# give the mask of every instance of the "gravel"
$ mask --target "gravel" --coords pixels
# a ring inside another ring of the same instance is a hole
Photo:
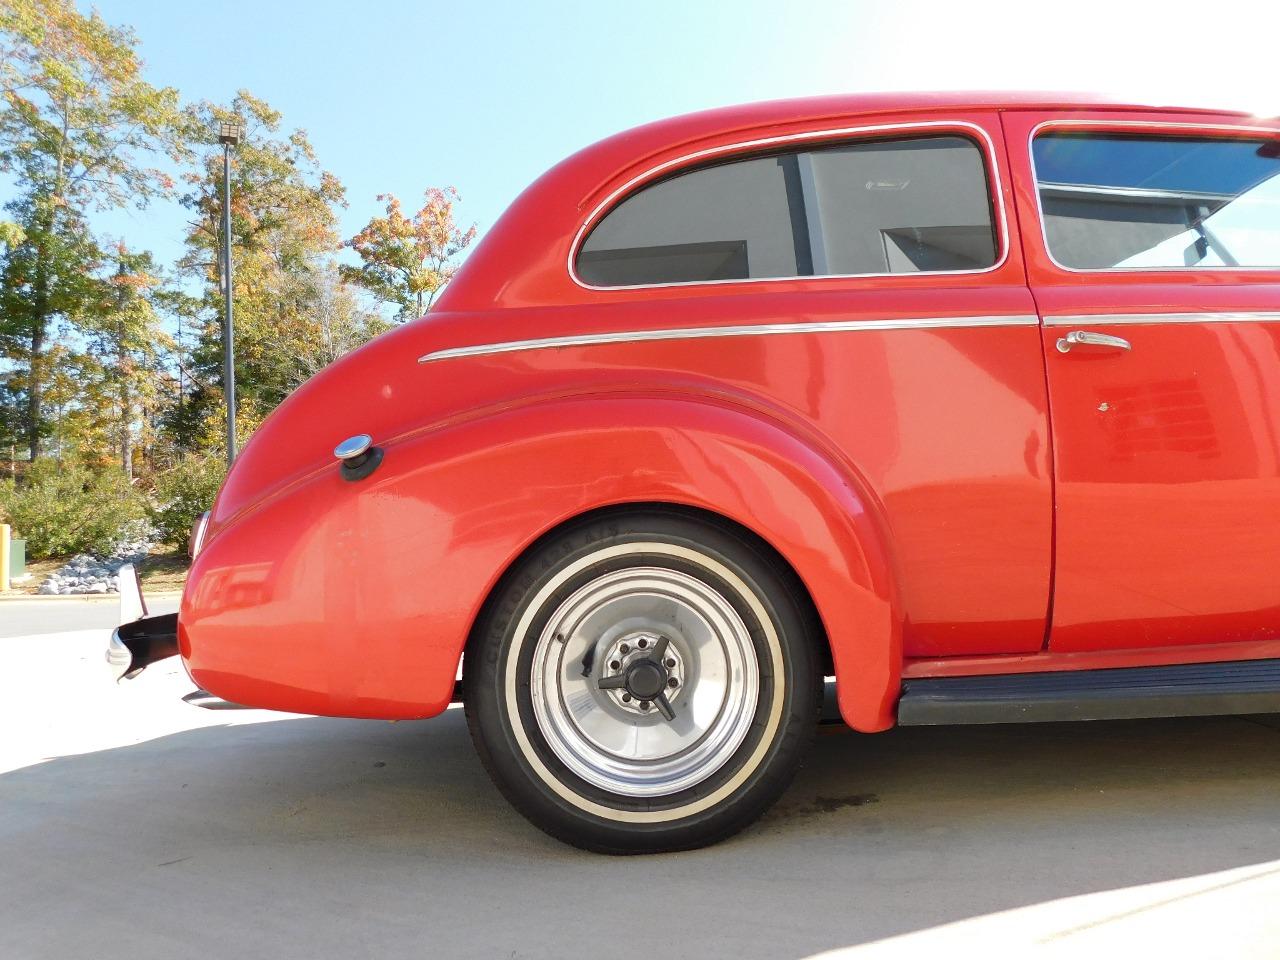
[[[85,595],[117,593],[117,577],[119,569],[127,564],[136,564],[147,557],[155,545],[149,530],[141,526],[136,526],[126,531],[120,543],[108,556],[82,554],[75,556],[42,583],[37,592],[41,595]]]

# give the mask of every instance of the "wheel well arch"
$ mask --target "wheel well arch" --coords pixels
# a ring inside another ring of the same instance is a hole
[[[809,622],[812,638],[818,649],[820,667],[825,678],[834,674],[834,660],[830,638],[810,590],[792,564],[768,539],[749,527],[723,514],[701,507],[676,502],[647,500],[611,504],[593,508],[563,519],[543,532],[514,555],[492,584],[472,621],[463,650],[458,698],[465,697],[466,669],[466,652],[470,650],[495,601],[522,562],[549,541],[567,530],[619,516],[640,513],[661,513],[703,521],[714,525],[746,541],[768,559],[782,577],[791,587],[805,617]]]

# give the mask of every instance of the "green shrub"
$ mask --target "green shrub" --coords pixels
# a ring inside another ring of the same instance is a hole
[[[225,466],[219,458],[192,455],[184,458],[175,466],[156,476],[153,501],[147,512],[160,540],[176,547],[185,546],[193,525],[199,515],[210,508],[225,474]]]
[[[66,556],[77,553],[108,554],[120,543],[130,523],[145,517],[144,501],[120,472],[113,470],[95,472],[81,466],[40,459],[29,469],[20,484],[11,480],[0,482],[0,513],[27,542],[27,556],[32,559]]]

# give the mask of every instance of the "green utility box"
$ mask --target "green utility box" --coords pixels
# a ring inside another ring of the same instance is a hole
[[[25,549],[26,543],[25,539],[12,539],[10,554],[10,580],[15,581],[26,576],[25,563]]]

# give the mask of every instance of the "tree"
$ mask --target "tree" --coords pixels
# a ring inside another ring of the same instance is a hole
[[[44,405],[50,415],[44,436],[46,452],[59,464],[74,462],[100,467],[109,462],[111,457],[111,417],[108,411],[109,401],[103,394],[104,371],[99,361],[89,353],[72,347],[64,338],[58,338],[49,346],[46,357],[49,369],[43,392]]]
[[[41,440],[49,434],[51,426],[44,414],[45,392],[55,371],[48,350],[52,321],[59,316],[70,322],[81,315],[93,294],[92,276],[100,262],[100,253],[82,217],[74,209],[59,208],[52,197],[35,191],[8,204],[8,209],[18,216],[23,239],[5,250],[0,270],[0,355],[17,367],[10,375],[11,386],[23,401],[23,409],[15,411],[30,459],[37,458]]]
[[[389,194],[378,195],[378,200],[385,203],[385,216],[375,217],[347,244],[362,260],[360,267],[342,266],[342,277],[366,289],[379,300],[396,306],[398,319],[403,321],[421,316],[430,306],[436,294],[456,271],[455,259],[476,237],[475,225],[463,230],[456,225],[453,206],[460,198],[456,190],[449,188],[431,188],[425,191],[425,204],[410,217],[405,215],[397,198]]]
[[[305,276],[306,300],[303,322],[294,331],[295,339],[286,352],[294,361],[295,385],[312,376],[345,354],[390,328],[390,324],[377,312],[362,309],[354,290],[342,281],[336,264],[330,263]]]
[[[243,90],[228,107],[202,103],[190,109],[194,129],[204,131],[205,145],[195,170],[186,176],[187,192],[181,200],[193,215],[180,268],[205,284],[198,309],[202,329],[191,356],[191,369],[199,384],[183,417],[188,438],[202,445],[214,445],[221,429],[221,368],[222,345],[219,321],[222,302],[221,248],[222,156],[212,132],[220,120],[238,118],[246,125],[245,139],[232,156],[232,240],[235,263],[233,291],[237,392],[245,427],[250,428],[302,381],[298,350],[312,347],[316,308],[323,300],[324,274],[339,246],[336,209],[345,204],[342,183],[320,167],[304,131],[282,134],[280,114],[260,99]]]
[[[91,355],[99,362],[101,395],[106,401],[112,446],[126,477],[134,476],[134,452],[137,441],[148,439],[149,414],[158,399],[164,379],[163,357],[175,344],[161,328],[150,294],[161,285],[149,253],[132,253],[121,243],[116,246],[109,268],[111,273],[99,281],[99,296],[94,309],[83,324]]]
[[[0,177],[9,188],[0,219],[0,440],[14,477],[44,457],[101,472],[116,467],[129,479],[179,464],[187,454],[220,448],[224,431],[222,385],[222,150],[215,133],[217,122],[235,117],[246,125],[246,139],[232,154],[231,244],[235,258],[236,370],[242,436],[305,379],[392,324],[362,291],[395,305],[402,318],[425,308],[454,271],[454,261],[476,234],[454,224],[455,190],[430,190],[420,211],[405,217],[393,197],[383,196],[387,211],[351,241],[362,267],[342,269],[338,213],[345,204],[343,185],[320,165],[304,130],[285,129],[279,112],[244,90],[229,103],[180,106],[177,91],[147,83],[133,32],[76,9],[75,0],[0,0]],[[191,214],[184,255],[170,272],[125,244],[101,241],[91,226],[97,212],[175,195]]]
[[[17,474],[16,453],[18,445],[25,439],[21,414],[25,407],[25,400],[12,378],[13,371],[0,371],[0,460],[6,461],[3,474],[13,477]]]
[[[153,421],[158,443],[152,459],[162,461],[155,466],[166,467],[176,464],[184,453],[201,448],[204,422],[210,411],[207,398],[220,393],[216,385],[194,366],[194,352],[204,339],[207,331],[207,308],[204,294],[194,295],[174,283],[167,283],[152,291],[151,299],[156,309],[167,319],[173,340],[166,362],[167,374]]]
[[[18,358],[27,368],[25,427],[31,460],[38,458],[44,425],[43,392],[49,373],[44,356],[49,325],[56,316],[74,317],[73,308],[80,304],[80,270],[92,244],[83,216],[87,211],[132,203],[141,206],[173,186],[167,174],[143,161],[157,149],[176,159],[183,155],[186,129],[176,90],[155,88],[142,79],[136,39],[130,30],[107,25],[96,13],[84,17],[69,0],[4,0],[0,5],[0,48],[4,53],[0,77],[0,169],[15,180],[20,198],[6,206],[26,236],[6,257],[4,335],[23,344]],[[16,262],[20,282],[10,285],[9,270]]]

